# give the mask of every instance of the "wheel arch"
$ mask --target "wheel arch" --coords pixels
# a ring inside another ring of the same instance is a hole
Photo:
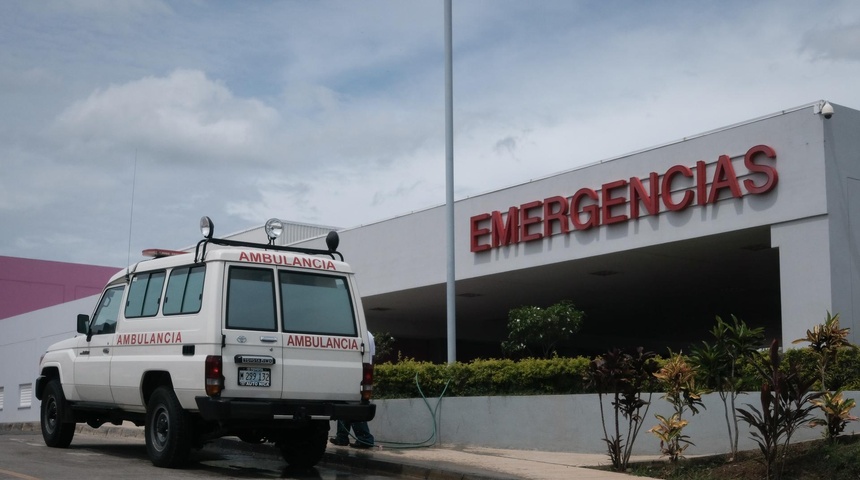
[[[173,383],[169,372],[165,371],[148,371],[142,376],[140,389],[142,402],[145,407],[148,404],[152,394],[159,386],[166,386],[173,389]]]
[[[42,400],[43,393],[46,386],[50,380],[55,379],[59,380],[62,385],[62,377],[58,366],[46,366],[41,371],[39,376],[36,381],[34,394],[38,400]]]

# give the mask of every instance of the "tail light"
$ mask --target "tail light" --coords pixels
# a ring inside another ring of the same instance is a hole
[[[362,402],[368,402],[371,400],[373,391],[373,364],[369,363],[363,363],[363,371],[361,385],[361,394]]]
[[[207,395],[212,396],[219,396],[223,388],[222,363],[222,356],[206,356],[205,367],[205,390]]]

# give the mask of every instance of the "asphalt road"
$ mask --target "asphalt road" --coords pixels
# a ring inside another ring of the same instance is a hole
[[[65,449],[46,448],[39,432],[9,432],[0,434],[0,479],[34,480],[39,479],[63,479],[112,480],[117,478],[130,479],[210,479],[214,478],[263,479],[279,478],[290,479],[379,479],[396,477],[371,474],[361,474],[319,466],[315,468],[298,470],[292,469],[278,456],[255,452],[243,452],[211,446],[193,453],[189,464],[185,469],[174,470],[154,467],[147,456],[144,440],[140,438],[102,437],[86,435],[76,435],[70,447]]]

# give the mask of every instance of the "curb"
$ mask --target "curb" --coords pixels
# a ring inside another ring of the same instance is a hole
[[[0,423],[0,432],[41,432],[40,422],[19,422],[17,423]]]

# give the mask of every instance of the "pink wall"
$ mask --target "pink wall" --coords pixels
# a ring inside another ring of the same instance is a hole
[[[117,268],[0,256],[0,320],[33,311],[100,293],[108,279],[121,269]]]

